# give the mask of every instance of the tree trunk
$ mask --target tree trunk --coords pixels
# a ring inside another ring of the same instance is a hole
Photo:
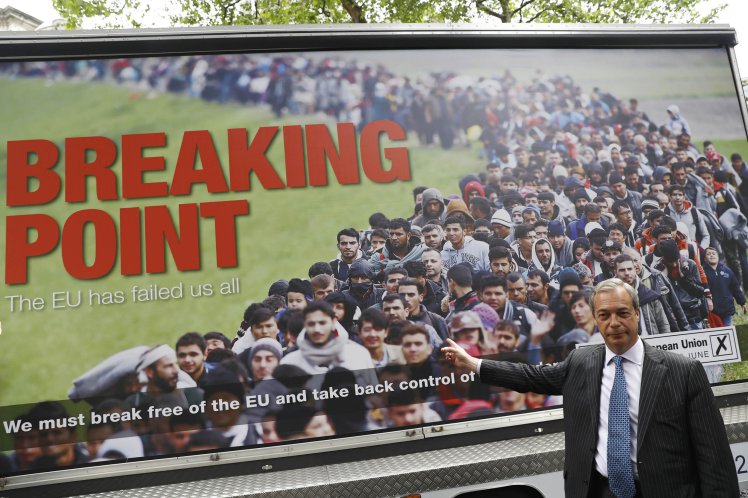
[[[344,8],[351,18],[351,21],[355,23],[367,23],[363,9],[360,5],[358,5],[352,0],[340,0],[343,8]]]

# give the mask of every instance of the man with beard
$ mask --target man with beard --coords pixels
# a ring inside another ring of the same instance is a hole
[[[421,242],[419,238],[411,235],[411,225],[407,220],[400,218],[396,218],[390,221],[390,238],[382,249],[372,254],[369,263],[372,272],[380,282],[383,270],[388,267],[399,265],[411,260],[420,260],[422,253],[427,247]]]
[[[447,273],[447,277],[449,284],[449,295],[453,300],[449,302],[450,312],[447,317],[448,321],[453,313],[470,310],[480,302],[478,295],[472,287],[473,281],[471,270],[469,265],[465,263],[461,263],[451,267]]]
[[[363,257],[363,254],[359,246],[359,234],[354,228],[347,228],[338,232],[337,237],[337,246],[339,250],[338,258],[330,262],[335,278],[342,281],[348,280],[348,271],[353,262]]]
[[[384,297],[382,306],[383,311],[388,318],[390,323],[402,321],[408,323],[416,323],[408,319],[410,312],[407,301],[403,295],[397,294],[389,294]],[[431,345],[436,349],[442,345],[444,338],[439,335],[434,327],[428,324],[422,323],[421,325],[425,328],[429,335]]]
[[[441,254],[444,268],[449,269],[459,263],[468,263],[475,272],[489,270],[489,263],[488,256],[489,248],[487,243],[476,240],[466,234],[466,223],[461,217],[455,216],[449,216],[445,222],[445,232],[447,240]]]
[[[640,310],[642,314],[640,325],[644,327],[639,330],[640,335],[650,335],[661,334],[670,332],[670,328],[668,320],[660,300],[660,295],[644,285],[642,285],[637,275],[633,260],[630,255],[622,254],[614,259],[616,277],[622,280],[633,287],[637,292],[639,298]]]
[[[69,467],[88,463],[88,457],[82,445],[77,442],[77,432],[75,426],[66,427],[55,427],[40,429],[39,434],[39,441],[42,455],[32,462],[31,468],[35,470],[52,470],[56,468]],[[69,414],[61,403],[54,401],[45,401],[35,405],[29,412],[29,419],[37,423],[49,420],[68,420]]]
[[[595,285],[605,280],[615,277],[615,267],[614,260],[622,253],[622,247],[619,243],[608,240],[603,245],[602,251],[604,256],[604,261],[601,265],[601,272],[595,275],[593,281]]]
[[[425,288],[423,284],[414,278],[407,278],[400,281],[398,288],[398,293],[405,299],[408,313],[408,319],[414,323],[430,326],[434,328],[441,339],[444,340],[448,337],[448,331],[446,321],[439,315],[428,310],[423,304]]]
[[[422,209],[422,214],[416,217],[411,221],[414,226],[424,227],[429,224],[434,223],[440,224],[444,221],[446,209],[443,197],[440,191],[435,188],[429,188],[423,192],[421,201]]]
[[[409,276],[408,272],[400,265],[386,268],[384,273],[385,275],[384,281],[385,287],[385,293],[390,294],[397,293],[398,283],[403,279]]]
[[[349,273],[349,288],[342,293],[353,299],[362,311],[380,302],[385,289],[375,287],[371,280],[371,275],[368,262],[362,259],[355,262],[351,267]]]
[[[136,369],[140,383],[145,384],[140,391],[129,396],[125,401],[128,408],[139,408],[156,405],[174,407],[178,406],[186,410],[191,405],[200,403],[204,397],[201,389],[195,387],[196,383],[188,376],[180,378],[177,356],[173,349],[167,345],[163,344],[147,349],[141,356]]]
[[[433,282],[441,286],[445,294],[449,292],[449,288],[445,270],[443,269],[443,265],[440,253],[436,250],[432,249],[427,249],[422,254],[421,260],[425,265],[427,274],[426,275],[429,281]]]
[[[528,289],[526,281],[522,274],[518,272],[511,272],[506,276],[507,284],[507,291],[509,299],[515,303],[526,307],[538,316],[548,309],[545,305],[533,301],[528,298]]]
[[[527,288],[527,294],[528,300],[545,306],[547,307],[551,301],[555,298],[558,293],[556,289],[550,286],[550,278],[545,272],[536,269],[528,271],[526,280]]]
[[[440,285],[431,280],[427,279],[427,272],[426,265],[420,261],[409,261],[404,266],[410,277],[414,279],[422,286],[424,290],[421,304],[429,311],[439,315],[443,314],[441,307],[442,302],[446,296],[446,293]]]
[[[432,223],[423,227],[421,231],[425,245],[429,248],[440,252],[445,242],[444,233],[442,226]]]
[[[552,279],[554,279],[557,273],[561,270],[560,266],[555,263],[555,253],[549,241],[544,239],[537,239],[533,242],[532,249],[532,261],[529,266],[528,270],[538,269],[544,271]]]
[[[565,267],[575,263],[574,255],[572,249],[573,242],[565,235],[563,224],[557,220],[552,220],[548,226],[548,238],[554,251],[557,264],[562,267]]]
[[[510,249],[496,246],[490,249],[489,254],[490,268],[492,273],[501,277],[505,277],[509,272],[514,271],[518,268],[513,259]]]

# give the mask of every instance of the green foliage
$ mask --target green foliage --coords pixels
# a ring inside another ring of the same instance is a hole
[[[167,10],[172,24],[190,26],[337,23],[360,23],[481,22],[524,23],[531,22],[556,23],[623,23],[712,22],[725,5],[717,5],[705,14],[699,12],[707,0],[278,0],[170,0]],[[150,10],[149,4],[140,0],[53,0],[54,6],[67,21],[68,29],[81,27],[84,20],[91,19],[90,24],[100,27],[141,27],[146,25]]]

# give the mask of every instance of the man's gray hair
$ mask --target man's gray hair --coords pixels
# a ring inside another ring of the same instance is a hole
[[[638,293],[633,287],[622,280],[618,278],[610,278],[603,281],[596,285],[590,297],[590,305],[593,316],[595,315],[595,302],[597,294],[612,292],[621,287],[625,289],[631,299],[634,309],[638,310],[640,306],[639,303]]]

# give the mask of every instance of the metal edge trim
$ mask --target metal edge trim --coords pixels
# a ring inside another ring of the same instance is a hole
[[[746,133],[746,138],[748,138],[748,106],[746,102],[746,95],[743,95],[742,82],[735,54],[734,47],[727,47],[729,61],[730,63],[737,94],[741,111],[743,117],[744,129]]]

